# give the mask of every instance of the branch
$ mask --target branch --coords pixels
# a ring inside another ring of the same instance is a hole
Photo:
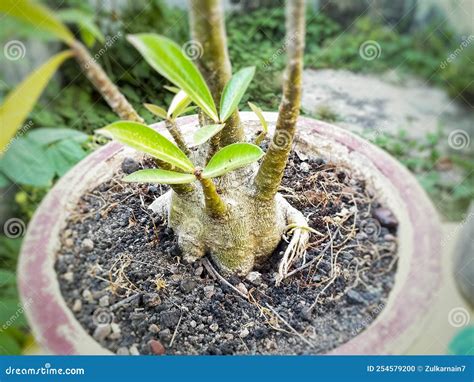
[[[121,119],[139,122],[143,123],[144,121],[135,110],[125,97],[113,83],[101,67],[82,44],[78,41],[74,41],[71,46],[75,54],[76,59],[88,78],[113,110]]]
[[[264,200],[272,200],[277,192],[281,182],[291,149],[296,129],[296,124],[299,114],[301,99],[303,60],[305,36],[305,0],[287,0],[286,11],[286,22],[287,34],[285,43],[288,49],[283,90],[283,96],[280,104],[279,113],[274,136],[260,167],[255,180],[258,198]]]
[[[227,210],[226,206],[222,199],[217,192],[216,187],[212,179],[208,179],[202,178],[200,170],[196,170],[195,174],[202,186],[205,202],[207,212],[211,217],[216,218],[220,218],[224,216]]]
[[[222,92],[226,84],[230,79],[232,75],[232,70],[227,48],[227,42],[222,5],[220,0],[190,0],[190,22],[192,34],[192,38],[203,47],[202,55],[197,63],[200,70],[206,80],[214,99],[216,105],[219,105]],[[237,110],[226,123],[226,126],[220,134],[220,145],[224,146],[244,140],[244,133]]]
[[[173,138],[178,147],[187,155],[189,156],[190,152],[190,151],[186,144],[183,136],[181,131],[177,125],[175,120],[168,119],[166,120],[165,121],[165,125],[170,134]]]

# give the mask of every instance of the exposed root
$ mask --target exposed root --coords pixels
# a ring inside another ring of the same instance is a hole
[[[278,274],[276,278],[276,285],[280,284],[282,280],[287,278],[292,265],[299,259],[303,257],[303,266],[305,263],[305,257],[307,245],[311,232],[319,233],[308,226],[307,221],[302,213],[293,207],[285,200],[282,204],[286,209],[287,222],[288,224],[286,232],[293,235],[286,250],[280,262],[279,267]]]

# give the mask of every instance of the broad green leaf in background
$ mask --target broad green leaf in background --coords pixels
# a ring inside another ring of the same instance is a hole
[[[229,82],[226,85],[223,91],[220,104],[220,121],[225,122],[232,114],[237,108],[255,73],[255,67],[248,67],[242,69],[233,75]]]
[[[16,284],[16,275],[13,271],[6,269],[0,269],[0,288],[6,287],[7,286],[11,286]]]
[[[5,174],[0,173],[0,188],[2,188],[7,187],[10,183],[9,179],[4,175]]]
[[[190,147],[193,147],[198,146],[206,142],[211,138],[221,131],[224,128],[225,124],[212,124],[214,125],[210,125],[204,126],[200,128],[195,132],[193,137],[193,141]]]
[[[96,40],[102,43],[106,40],[104,36],[93,20],[93,15],[87,13],[77,9],[68,9],[57,12],[59,19],[66,22],[74,23],[78,25],[80,29],[81,37],[88,47],[92,47],[95,43]]]
[[[55,174],[54,167],[42,146],[36,142],[26,137],[22,137],[15,140],[11,145],[8,150],[0,160],[0,169],[9,179],[18,184],[40,187],[45,187],[50,186]]]
[[[185,184],[190,183],[196,180],[196,177],[192,174],[181,173],[173,171],[164,170],[158,169],[144,169],[131,174],[122,179],[127,182],[148,183],[175,184]]]
[[[52,57],[44,64],[38,68],[25,79],[6,97],[4,102],[0,107],[0,124],[1,128],[0,141],[0,152],[6,148],[8,144],[29,114],[50,79],[61,64],[68,58],[72,56],[72,51],[64,51]]]
[[[41,145],[49,145],[59,141],[66,140],[72,140],[78,143],[83,143],[88,140],[89,136],[86,134],[77,130],[66,128],[40,128],[34,129],[28,133],[28,137]]]
[[[251,163],[258,161],[264,154],[263,150],[258,146],[248,143],[234,143],[223,148],[216,153],[210,160],[203,171],[202,176],[204,178],[212,178],[220,176],[238,168],[243,167]]]
[[[175,118],[179,116],[189,105],[191,103],[191,99],[189,97],[184,91],[179,91],[174,97],[169,107],[167,115],[169,119],[170,117]]]
[[[72,33],[56,16],[53,11],[42,5],[34,1],[22,0],[0,0],[0,12],[10,17],[14,17],[22,21],[26,22],[35,26],[36,28],[48,31],[69,45],[73,43],[75,39]]]
[[[49,146],[46,150],[46,153],[52,164],[54,166],[55,172],[58,176],[63,176],[66,172],[87,155],[86,151],[82,148],[80,144],[72,140],[63,140]]]
[[[163,119],[167,119],[167,113],[165,109],[156,105],[147,103],[144,104],[144,105],[146,109],[155,115]]]
[[[20,355],[21,353],[21,347],[18,343],[13,336],[8,335],[8,333],[4,332],[0,332],[0,355]],[[0,307],[1,309],[1,304]]]
[[[104,128],[96,131],[105,135],[110,135],[116,140],[139,151],[141,151],[190,173],[194,172],[194,165],[180,149],[173,143],[152,128],[137,122],[120,121],[109,125]]]
[[[163,76],[187,93],[192,101],[202,109],[205,114],[217,122],[218,118],[216,107],[210,91],[203,77],[198,69],[194,64],[183,52],[180,46],[168,38],[154,34],[138,34],[127,36],[128,40],[142,55],[149,64]]]
[[[22,327],[26,325],[26,320],[23,314],[23,307],[18,298],[3,298],[0,302],[0,327],[9,323],[8,327]]]

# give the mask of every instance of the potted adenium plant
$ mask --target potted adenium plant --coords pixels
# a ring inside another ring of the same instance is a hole
[[[44,346],[54,353],[185,354],[391,353],[403,351],[426,313],[439,281],[439,228],[435,211],[412,176],[390,156],[361,139],[335,126],[300,117],[305,26],[305,0],[287,1],[288,58],[283,85],[283,96],[278,113],[265,113],[251,103],[252,113],[238,112],[240,102],[258,67],[243,68],[233,74],[228,57],[221,3],[217,0],[190,1],[192,39],[203,46],[203,54],[195,64],[174,41],[152,33],[127,36],[128,40],[157,72],[172,83],[175,96],[168,110],[150,103],[145,106],[164,121],[147,127],[122,95],[120,104],[109,102],[122,119],[97,131],[115,140],[92,154],[63,177],[45,199],[30,224],[21,255],[19,271],[21,293],[33,331]],[[102,94],[118,94],[95,62],[91,70],[85,49],[72,41],[74,55]],[[179,117],[189,111],[192,103],[198,108],[198,116]]]

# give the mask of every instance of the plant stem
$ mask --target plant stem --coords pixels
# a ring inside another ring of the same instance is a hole
[[[186,144],[183,136],[181,131],[177,125],[175,120],[166,119],[165,122],[166,127],[170,134],[173,138],[178,147],[187,155],[189,155],[190,151]]]
[[[121,119],[126,120],[135,121],[143,123],[144,121],[138,114],[133,107],[119,90],[112,82],[102,68],[90,54],[86,48],[79,41],[75,41],[72,46],[76,59],[88,78],[113,110]]]
[[[202,186],[205,199],[205,203],[207,212],[211,217],[215,218],[219,218],[223,217],[227,209],[225,204],[217,192],[214,182],[210,179],[204,179],[199,176],[198,178]]]
[[[222,5],[220,0],[190,0],[190,22],[193,39],[202,46],[202,54],[197,63],[200,70],[206,80],[214,99],[216,105],[219,105],[222,92],[225,86],[232,76],[232,70],[227,47],[227,40],[224,21],[224,17]],[[219,135],[221,147],[244,140],[244,133],[237,110],[229,119],[226,123],[226,126]]]
[[[300,110],[302,82],[303,60],[305,37],[305,0],[287,0],[286,9],[286,25],[287,31],[286,42],[288,51],[283,88],[283,95],[279,109],[279,113],[274,136],[260,167],[255,180],[258,199],[269,200],[273,199],[279,188],[292,146]]]

